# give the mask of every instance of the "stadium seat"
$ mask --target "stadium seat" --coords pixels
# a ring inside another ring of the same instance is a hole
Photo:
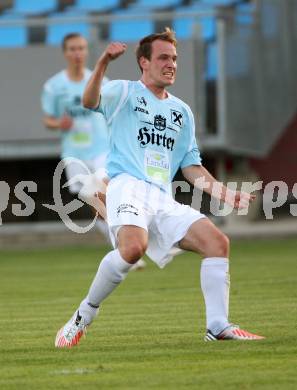
[[[215,7],[216,6],[227,6],[234,5],[239,1],[233,0],[199,0],[200,4],[204,3],[205,4],[210,5]]]
[[[176,7],[182,4],[184,0],[138,0],[138,1],[130,6],[130,9],[158,9],[165,8]]]
[[[5,25],[0,26],[0,47],[3,48],[23,47],[27,45],[28,41],[28,33],[25,22],[25,18],[15,15],[7,14],[0,16],[0,22],[3,21],[15,20],[21,22],[14,25],[9,25],[5,26]]]
[[[89,12],[103,12],[111,10],[120,6],[121,2],[120,0],[77,0],[75,4],[71,8],[72,10],[76,9]]]
[[[65,35],[70,33],[75,32],[79,33],[88,39],[90,36],[91,31],[91,27],[89,23],[84,21],[72,21],[71,18],[78,16],[77,12],[66,12],[62,13],[58,13],[52,14],[49,18],[49,20],[54,19],[64,19],[63,21],[51,24],[48,24],[47,28],[46,39],[46,44],[56,46],[60,45]],[[87,14],[80,13],[80,16],[87,16]]]
[[[111,22],[110,27],[110,31],[109,36],[110,40],[115,41],[120,41],[129,42],[137,41],[143,37],[150,34],[154,33],[154,22],[150,19],[134,19],[130,19],[122,20],[115,20]],[[119,11],[112,14],[116,15],[129,15],[137,14],[137,10],[133,11],[132,10],[128,12],[126,11]],[[143,13],[140,9],[138,13]]]
[[[39,0],[41,1],[33,0],[14,0],[14,5],[11,9],[12,11],[16,13],[20,13],[24,15],[36,15],[55,11],[58,7],[58,0]]]
[[[216,22],[214,17],[193,17],[193,11],[197,11],[202,10],[197,8],[192,8],[188,9],[183,7],[178,9],[179,12],[185,13],[189,13],[189,16],[180,18],[174,17],[172,25],[178,39],[189,39],[193,37],[194,28],[196,23],[200,25],[201,31],[201,35],[204,40],[211,40],[215,38],[216,32]]]
[[[253,19],[254,15],[253,15],[256,9],[256,7],[255,3],[241,3],[243,4],[238,4],[238,6],[236,8],[236,13],[235,18],[238,23],[243,24],[249,25],[253,23]]]

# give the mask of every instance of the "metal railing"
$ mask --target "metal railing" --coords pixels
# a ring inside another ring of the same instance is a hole
[[[222,149],[235,154],[251,156],[265,156],[280,136],[296,111],[297,107],[297,54],[296,50],[297,44],[297,1],[285,0],[259,0],[259,12],[253,23],[246,25],[236,22],[236,14],[233,21],[218,19],[218,56],[219,68],[217,86],[217,102],[218,122],[217,131],[214,136],[207,133],[202,134],[204,147],[211,149]]]

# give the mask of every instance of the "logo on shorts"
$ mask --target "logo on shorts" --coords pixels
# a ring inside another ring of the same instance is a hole
[[[139,210],[137,208],[130,204],[125,204],[125,203],[118,206],[117,211],[117,215],[118,217],[120,213],[129,213],[133,214],[137,216],[139,215]]]
[[[183,114],[180,112],[175,110],[171,110],[171,122],[176,125],[180,127],[184,126],[183,125]]]
[[[158,131],[162,131],[166,129],[166,118],[160,115],[156,115],[154,118],[154,125],[155,129],[160,130]]]

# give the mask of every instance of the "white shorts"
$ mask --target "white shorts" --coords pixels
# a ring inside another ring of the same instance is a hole
[[[117,244],[117,234],[121,226],[126,225],[133,225],[141,227],[149,232],[149,237],[148,248],[146,254],[161,268],[171,261],[174,254],[177,254],[176,248],[179,241],[184,238],[190,226],[196,221],[206,217],[198,211],[188,206],[180,204],[173,199],[171,195],[161,190],[157,186],[135,178],[127,174],[121,174],[110,181],[107,188],[106,198],[107,214],[107,219],[110,230],[110,235],[115,248]]]
[[[63,159],[65,165],[65,169],[67,178],[67,182],[65,186],[68,187],[69,191],[74,194],[79,194],[84,197],[89,197],[93,196],[96,192],[100,191],[102,187],[102,179],[107,176],[105,169],[106,154],[99,156],[92,160],[80,160],[72,157]]]

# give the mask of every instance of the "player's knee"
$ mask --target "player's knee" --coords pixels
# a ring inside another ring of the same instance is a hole
[[[220,232],[214,237],[211,238],[213,239],[207,243],[205,252],[203,253],[205,257],[229,257],[229,240],[227,236],[221,232]]]
[[[230,247],[229,239],[225,234],[221,233],[217,240],[216,247],[217,254],[215,255],[218,257],[229,257],[229,245]]]
[[[134,241],[136,242],[127,243],[121,247],[119,247],[120,252],[122,257],[128,262],[130,263],[134,263],[138,261],[145,253],[147,246],[145,243]]]

